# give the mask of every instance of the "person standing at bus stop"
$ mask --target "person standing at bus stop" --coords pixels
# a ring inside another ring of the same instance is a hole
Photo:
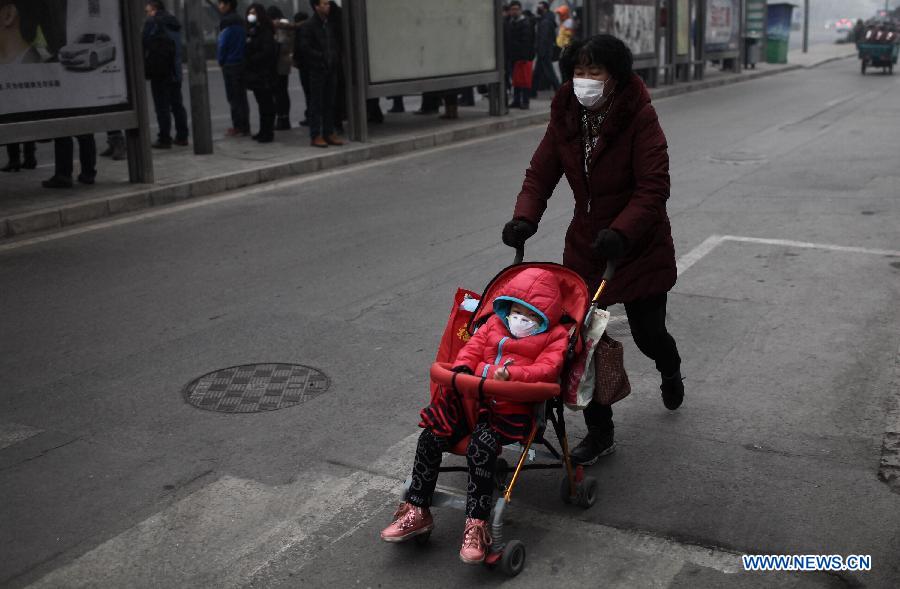
[[[301,61],[309,71],[310,92],[309,121],[311,145],[315,147],[326,148],[330,145],[343,145],[343,141],[336,136],[334,110],[337,99],[337,87],[339,71],[341,69],[340,34],[334,19],[330,18],[332,8],[328,0],[309,0],[314,13],[298,30],[299,39],[298,46],[301,53]]]
[[[183,103],[182,88],[182,56],[183,52],[182,27],[176,17],[166,11],[162,0],[148,0],[145,5],[146,19],[142,36],[145,59],[145,75],[150,81],[151,91],[158,124],[158,139],[151,146],[158,149],[171,149],[173,142],[171,134],[172,119],[174,118],[176,132],[174,143],[181,146],[188,145],[189,130],[186,110]]]
[[[222,69],[227,99],[230,105],[232,125],[225,134],[230,137],[250,135],[249,106],[244,78],[244,63],[246,48],[246,30],[243,20],[237,12],[237,0],[219,0],[218,7],[222,16],[217,46],[217,60]]]

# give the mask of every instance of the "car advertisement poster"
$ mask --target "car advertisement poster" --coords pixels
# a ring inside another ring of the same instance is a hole
[[[740,20],[741,16],[740,0],[707,0],[706,37],[706,51],[711,52],[735,51],[739,49]]]
[[[128,86],[126,73],[121,5],[120,0],[0,0],[0,122],[20,121],[54,116],[54,111],[76,111],[80,109],[100,109],[128,104]]]

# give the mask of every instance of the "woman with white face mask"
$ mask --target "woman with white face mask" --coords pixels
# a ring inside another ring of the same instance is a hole
[[[615,261],[616,273],[600,300],[602,306],[624,303],[634,341],[642,352],[654,361],[661,375],[662,400],[666,408],[676,410],[682,403],[684,394],[677,346],[665,326],[667,294],[676,282],[676,267],[671,230],[666,208],[670,187],[667,142],[643,80],[632,72],[633,58],[625,43],[610,35],[599,35],[567,46],[559,62],[567,83],[562,86],[553,101],[549,126],[531,161],[510,222],[503,229],[503,242],[517,248],[536,232],[548,200],[564,174],[575,196],[575,212],[567,232],[563,263],[580,274],[594,291],[609,261]],[[572,459],[587,466],[615,449],[611,408],[592,402],[584,412],[589,434],[572,452]]]

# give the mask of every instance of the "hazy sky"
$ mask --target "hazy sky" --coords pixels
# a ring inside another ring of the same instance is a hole
[[[884,0],[810,0],[810,15],[813,20],[833,20],[839,18],[869,18],[875,15],[878,10],[884,8],[885,4]],[[900,0],[889,0],[889,4],[892,8],[900,5]],[[788,0],[798,5],[803,6],[803,0]]]

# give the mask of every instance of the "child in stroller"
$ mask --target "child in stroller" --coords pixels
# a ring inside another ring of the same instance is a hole
[[[418,442],[409,491],[394,515],[392,523],[380,533],[385,542],[402,542],[431,531],[434,525],[429,506],[436,486],[442,455],[466,437],[470,436],[466,452],[468,471],[465,526],[460,554],[461,560],[469,565],[483,562],[491,541],[487,520],[491,514],[494,468],[503,445],[523,441],[532,427],[534,417],[532,404],[485,398],[479,406],[477,422],[473,428],[468,424],[459,394],[447,389],[422,411],[420,426],[424,428]],[[453,365],[453,371],[495,380],[531,383],[556,383],[562,370],[570,331],[560,323],[563,313],[560,286],[555,275],[545,269],[529,267],[514,275],[492,302],[494,313],[475,333],[460,351]]]

